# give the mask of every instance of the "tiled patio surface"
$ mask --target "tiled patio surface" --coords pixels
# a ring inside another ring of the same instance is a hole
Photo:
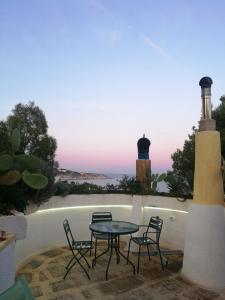
[[[70,252],[67,247],[63,247],[54,249],[33,257],[27,264],[18,271],[18,276],[23,275],[25,276],[32,290],[35,299],[42,300],[103,300],[139,300],[166,300],[210,300],[214,299],[221,300],[225,300],[225,291],[214,291],[201,288],[182,279],[179,273],[182,265],[182,256],[169,256],[169,264],[165,271],[162,271],[157,257],[153,257],[150,262],[147,256],[141,256],[140,273],[133,276],[131,265],[126,265],[126,263],[122,258],[120,264],[116,264],[116,260],[114,255],[111,263],[109,273],[109,280],[105,281],[105,272],[107,264],[108,256],[106,255],[99,259],[94,269],[90,268],[89,273],[91,280],[88,279],[82,269],[77,264],[63,281],[63,277],[65,272],[65,267],[71,256]],[[137,256],[131,255],[131,257],[136,266]],[[87,255],[88,260],[91,262],[91,258]],[[101,244],[101,249],[105,246]]]

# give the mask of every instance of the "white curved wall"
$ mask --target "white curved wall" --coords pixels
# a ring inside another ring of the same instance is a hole
[[[185,231],[189,204],[191,203],[191,199],[184,202],[180,202],[175,198],[155,196],[143,196],[143,206],[145,207],[143,217],[144,224],[147,224],[149,219],[152,215],[159,216],[163,221],[163,228],[161,236],[161,243],[166,245],[168,248],[175,249],[179,249],[183,250],[184,248]],[[154,206],[156,207],[146,207],[150,205]]]
[[[114,220],[132,221],[132,209],[133,197],[130,195],[104,194],[102,195],[70,195],[64,198],[60,197],[53,197],[47,202],[39,207],[37,212],[27,215],[28,227],[27,236],[25,240],[17,241],[16,246],[17,266],[21,264],[27,258],[46,249],[59,245],[67,244],[63,228],[62,223],[65,218],[69,220],[72,230],[77,239],[90,239],[89,224],[91,220],[91,214],[95,211],[111,211],[113,215]],[[187,213],[178,211],[187,211],[189,201],[182,203],[178,202],[175,198],[152,196],[134,196],[142,202],[143,210],[143,224],[147,224],[149,220],[150,216],[159,216],[164,220],[164,224],[162,234],[162,244],[165,243],[173,249],[183,249],[184,245],[184,235]],[[150,205],[155,207],[146,207]]]

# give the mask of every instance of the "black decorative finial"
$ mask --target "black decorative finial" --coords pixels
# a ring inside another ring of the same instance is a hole
[[[143,137],[139,139],[137,143],[138,151],[138,159],[149,159],[149,148],[151,143],[150,140],[145,137],[145,134],[143,134]]]
[[[212,79],[209,77],[203,77],[203,79],[202,77],[199,83],[199,84],[201,87],[202,88],[210,88],[213,83]]]
[[[199,85],[201,86],[202,109],[201,119],[199,123],[199,131],[203,131],[216,130],[216,124],[215,120],[212,119],[212,113],[211,94],[211,86],[213,83],[212,79],[209,77],[204,77],[199,81]]]

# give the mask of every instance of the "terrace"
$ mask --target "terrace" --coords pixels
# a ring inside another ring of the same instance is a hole
[[[180,202],[173,198],[154,196],[108,195],[71,195],[64,198],[54,197],[35,211],[26,216],[28,223],[28,230],[26,238],[16,243],[17,268],[17,276],[24,274],[35,297],[40,300],[85,299],[184,299],[200,299],[204,300],[217,299],[225,299],[225,290],[209,289],[188,282],[181,273],[183,255],[168,255],[168,267],[162,272],[158,257],[153,257],[150,263],[144,252],[141,258],[140,273],[133,275],[131,268],[123,261],[119,264],[113,259],[110,267],[109,280],[105,281],[105,272],[108,256],[103,256],[98,262],[94,269],[89,269],[90,281],[82,270],[75,266],[64,281],[65,265],[71,256],[68,249],[62,223],[65,218],[69,219],[71,228],[77,239],[90,239],[89,225],[93,211],[111,211],[114,219],[137,223],[147,224],[150,216],[158,214],[164,221],[161,240],[161,249],[183,250],[188,207],[191,201]],[[126,244],[128,236],[121,241],[121,249],[126,256]],[[130,257],[136,266],[137,256],[134,252]],[[142,214],[137,217],[137,203]],[[100,252],[105,245],[101,243]],[[92,257],[87,256],[90,262]]]
[[[67,247],[60,247],[42,253],[33,257],[26,265],[18,270],[18,275],[24,275],[29,283],[35,297],[40,300],[53,300],[66,299],[70,300],[93,299],[119,299],[123,300],[134,299],[187,299],[224,299],[225,294],[203,289],[186,281],[179,275],[179,271],[182,265],[182,256],[170,255],[168,268],[163,272],[157,258],[153,258],[150,263],[145,255],[141,259],[141,267],[139,275],[133,275],[130,267],[123,262],[118,265],[114,259],[110,269],[109,281],[105,281],[105,269],[108,257],[101,258],[94,269],[90,269],[89,274],[92,280],[88,280],[83,271],[78,267],[74,268],[65,280],[62,279],[65,272],[65,266],[71,256],[70,252]],[[137,257],[132,256],[132,260],[136,261]],[[87,257],[89,262],[91,258]]]

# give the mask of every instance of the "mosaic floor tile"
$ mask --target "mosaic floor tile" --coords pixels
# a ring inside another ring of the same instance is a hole
[[[30,289],[32,289],[32,293],[35,298],[42,296],[43,294],[42,288],[39,286],[35,286]]]
[[[185,293],[182,295],[186,298],[184,299],[193,300],[211,300],[215,299],[219,297],[219,294],[215,292],[208,290],[200,288],[199,288],[192,290]]]
[[[35,299],[40,300],[140,300],[225,300],[225,289],[219,292],[203,289],[183,279],[179,272],[182,265],[182,256],[170,256],[169,265],[163,272],[158,257],[153,257],[150,262],[147,256],[142,255],[140,265],[140,274],[133,275],[131,266],[126,264],[122,257],[119,264],[116,263],[115,255],[113,256],[109,270],[109,278],[107,282],[105,279],[105,273],[109,257],[107,255],[98,260],[96,266],[87,270],[91,279],[89,281],[83,270],[77,264],[70,272],[65,280],[62,280],[66,270],[65,267],[71,257],[68,247],[62,247],[47,251],[39,255],[32,257],[28,263],[17,272],[17,276],[25,276],[33,292]],[[130,258],[136,267],[137,259],[137,255],[131,255]],[[107,246],[102,243],[98,250],[98,255]],[[90,257],[88,253],[86,257],[91,265],[93,257]]]
[[[60,255],[58,254],[62,254],[64,252],[60,249],[52,249],[54,250],[50,250],[41,254],[44,256],[46,256],[51,258]]]
[[[35,269],[41,266],[43,262],[43,260],[34,259],[32,260],[27,264],[26,264],[24,268],[29,269]]]

